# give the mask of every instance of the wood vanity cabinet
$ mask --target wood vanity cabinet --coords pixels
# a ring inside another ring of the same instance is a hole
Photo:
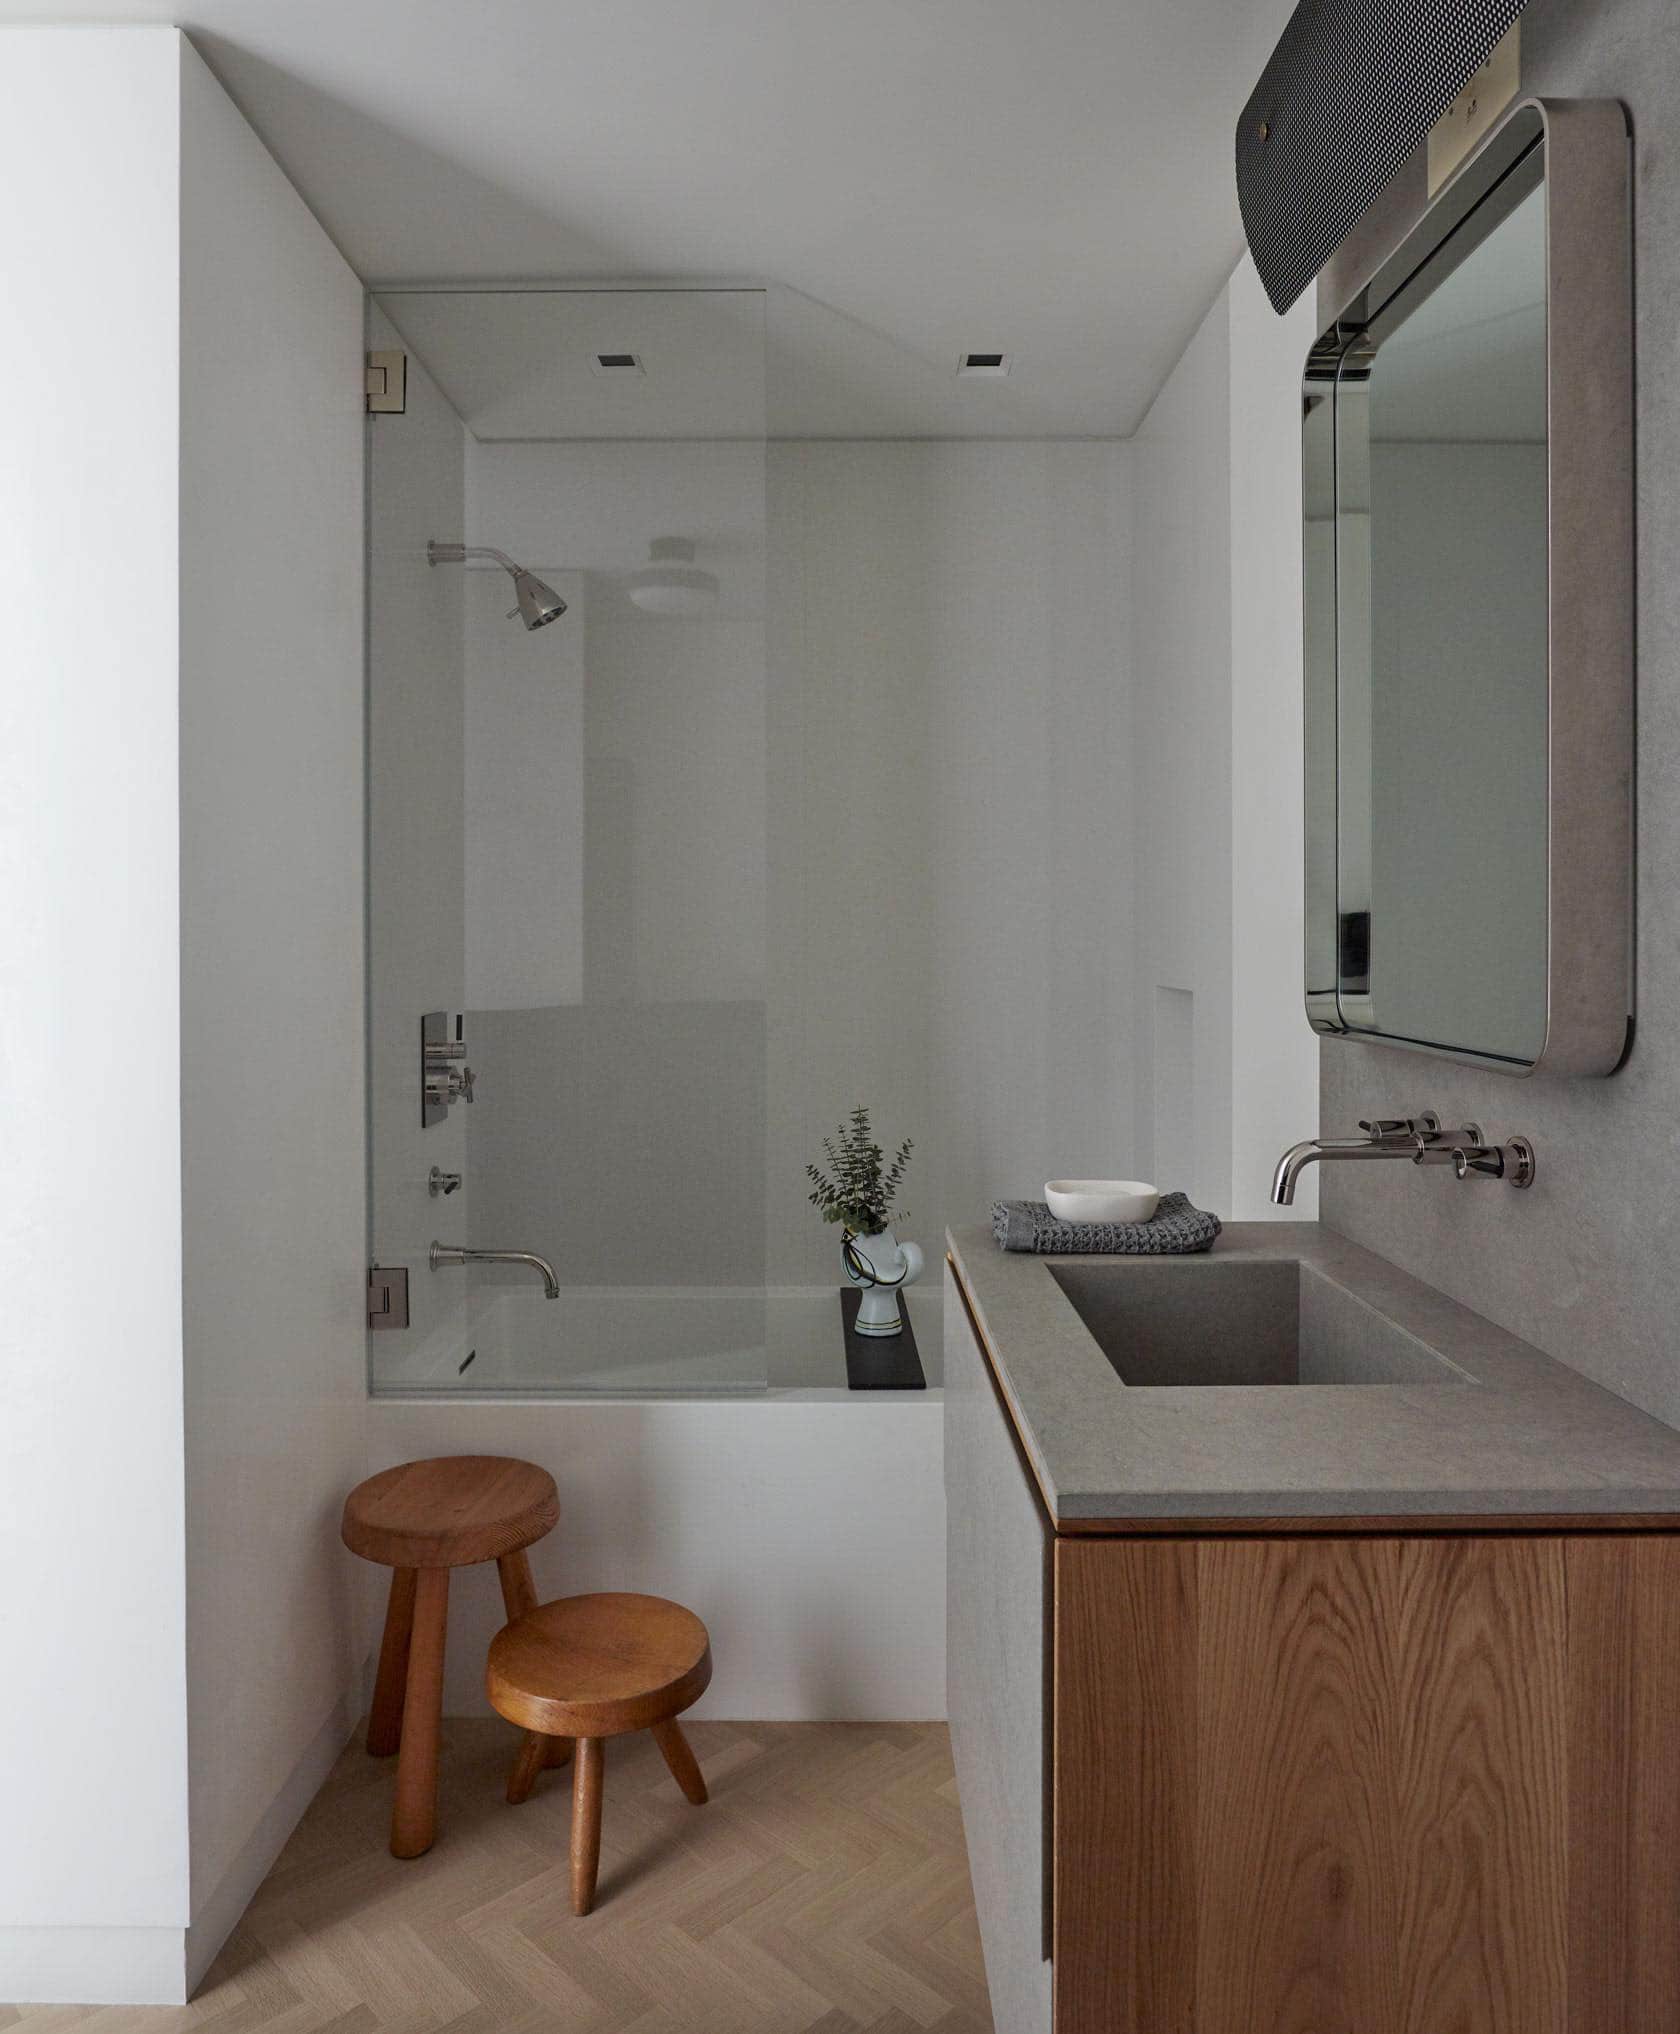
[[[997,2034],[1530,2034],[1677,2034],[1680,2022],[1680,1536],[1593,1519],[1546,1529],[1357,1529],[1054,1530],[958,1280],[946,1267],[946,1348],[950,1715],[954,1752]]]

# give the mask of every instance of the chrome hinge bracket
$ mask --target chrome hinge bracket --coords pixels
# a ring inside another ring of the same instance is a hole
[[[365,357],[365,409],[372,414],[402,414],[406,407],[406,353],[395,348],[369,351]]]
[[[369,1329],[406,1329],[409,1325],[408,1271],[406,1267],[370,1266],[368,1273],[367,1302],[367,1325]]]

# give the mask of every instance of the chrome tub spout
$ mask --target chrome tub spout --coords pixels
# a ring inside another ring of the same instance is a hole
[[[434,1241],[429,1247],[428,1260],[430,1268],[435,1271],[445,1266],[481,1263],[521,1264],[534,1269],[542,1278],[546,1297],[552,1300],[559,1297],[559,1283],[551,1264],[539,1255],[525,1251],[457,1248]]]

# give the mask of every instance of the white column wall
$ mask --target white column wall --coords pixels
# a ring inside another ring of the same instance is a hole
[[[6,1348],[0,1371],[0,1517],[4,1520],[0,1693],[0,1998],[58,1995],[80,1967],[102,1984],[107,1950],[86,1931],[125,1931],[138,1998],[162,1998],[189,1913],[182,1394],[177,733],[179,40],[171,30],[11,29],[0,38],[1,385],[8,391],[0,480],[0,849],[7,909],[1,942],[6,1036],[0,1067],[7,1207],[0,1234]]]
[[[180,730],[187,1617],[192,1923],[189,1976],[203,1968],[243,1909],[355,1722],[363,1647],[358,1576],[337,1539],[338,1506],[364,1472],[366,1191],[363,959],[363,288],[194,50],[182,38]]]
[[[178,32],[166,27],[11,29],[0,41],[0,267],[6,279],[0,374],[12,395],[0,468],[1,874],[9,904],[0,950],[8,1039],[0,1070],[10,1201],[0,1232],[7,1326],[0,1423],[4,1670],[0,1675],[0,2000],[177,2003],[288,1831],[347,1723],[362,1650],[332,1532],[337,1501],[362,1466],[361,469],[360,287]]]

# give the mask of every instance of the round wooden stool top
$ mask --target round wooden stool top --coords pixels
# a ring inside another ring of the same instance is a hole
[[[356,1487],[346,1500],[341,1527],[344,1544],[361,1557],[398,1569],[432,1569],[476,1564],[511,1554],[540,1540],[556,1523],[561,1512],[556,1484],[548,1471],[523,1460],[493,1456],[453,1456],[403,1464],[373,1476]]]
[[[498,1712],[526,1729],[552,1736],[590,1739],[621,1735],[673,1718],[699,1698],[711,1680],[712,1666],[707,1628],[693,1612],[666,1599],[631,1593],[600,1593],[561,1599],[538,1607],[500,1631],[490,1646],[486,1675],[488,1697]]]

